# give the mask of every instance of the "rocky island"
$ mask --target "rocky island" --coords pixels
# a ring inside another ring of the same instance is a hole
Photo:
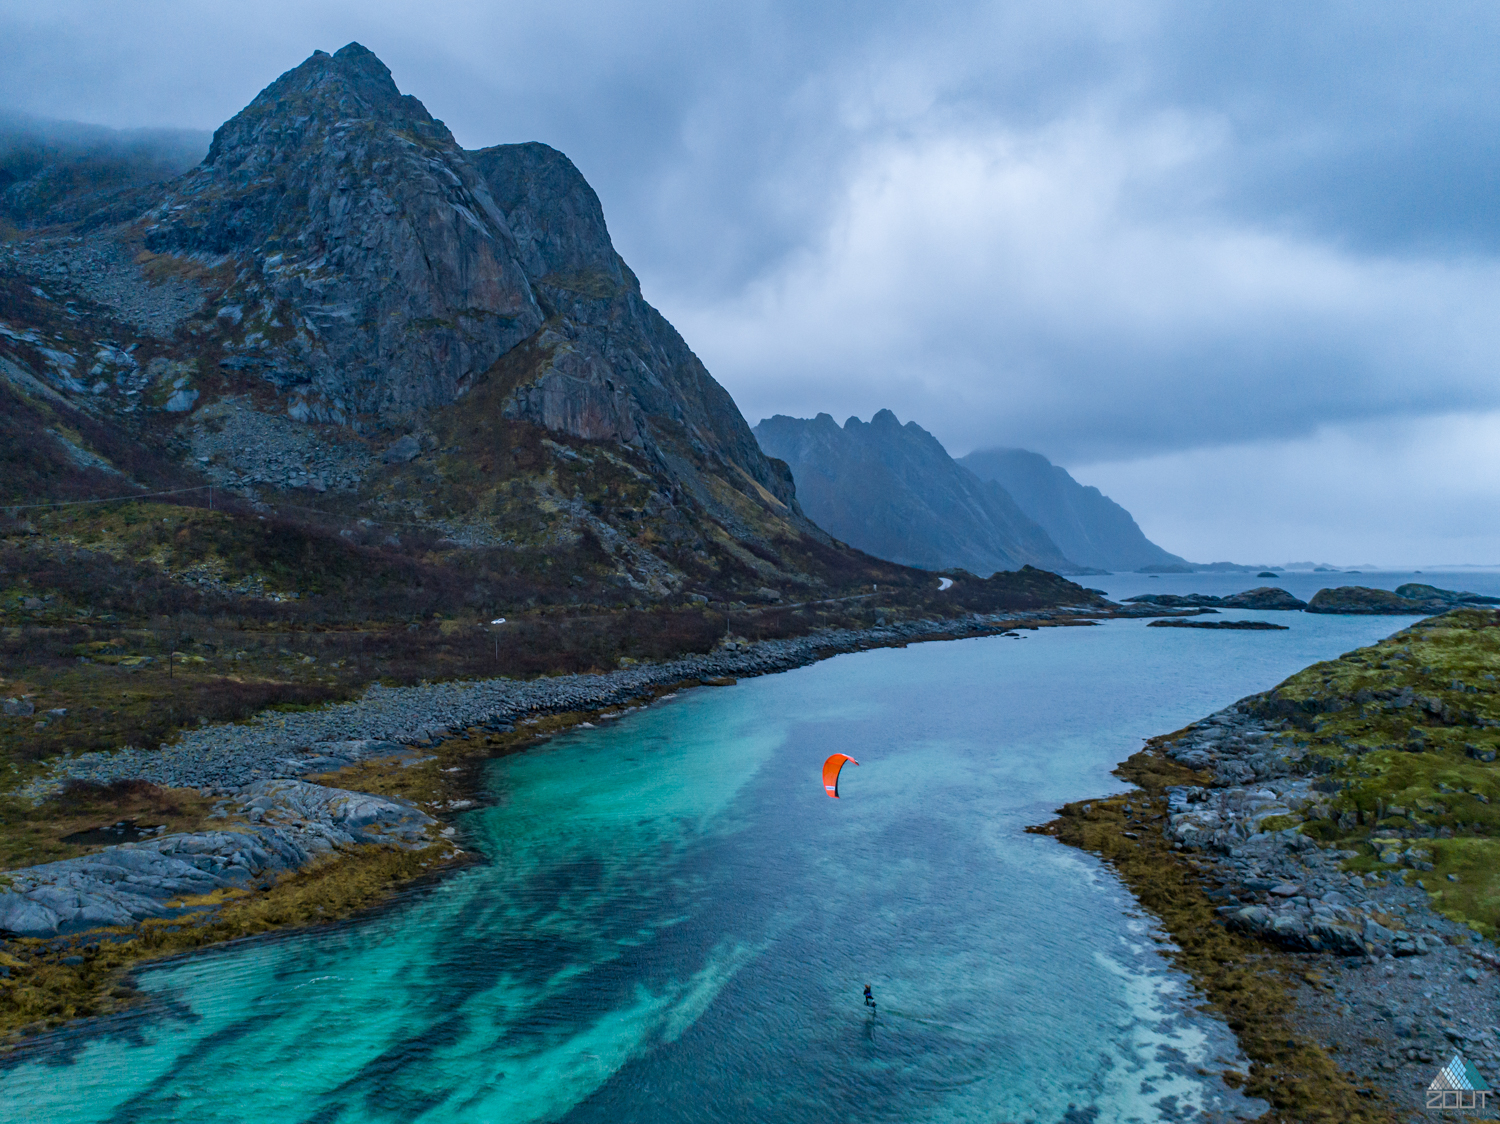
[[[1212,621],[1173,619],[1163,619],[1150,622],[1149,627],[1156,628],[1160,627],[1206,629],[1266,631],[1287,630],[1288,626],[1263,621],[1247,620]]]

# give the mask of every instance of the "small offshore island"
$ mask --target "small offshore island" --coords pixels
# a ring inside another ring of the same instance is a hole
[[[1245,1089],[1299,1120],[1384,1121],[1415,1111],[1434,1070],[1457,1048],[1491,1080],[1500,1075],[1500,1037],[1492,1015],[1500,995],[1500,959],[1493,942],[1500,929],[1500,779],[1493,764],[1500,749],[1500,611],[1464,607],[1411,625],[1380,643],[1310,667],[1281,684],[1150,743],[1117,769],[1137,789],[1111,798],[1068,804],[1056,821],[1036,829],[1110,861],[1145,906],[1161,917],[1175,944],[1169,950],[1226,1018],[1254,1063]],[[1390,604],[1375,591],[1335,591],[1346,602]]]

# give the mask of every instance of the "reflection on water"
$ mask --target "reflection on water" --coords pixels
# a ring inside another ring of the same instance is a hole
[[[1195,1011],[1184,980],[1158,956],[1150,927],[1112,876],[1090,857],[1021,831],[1064,800],[1119,789],[1108,770],[1141,743],[1306,665],[1389,633],[1399,620],[1294,616],[1290,633],[1148,633],[1142,621],[863,653],[728,688],[694,691],[598,730],[581,731],[490,767],[495,806],[467,816],[468,844],[491,860],[362,923],[235,947],[144,974],[143,985],[164,999],[162,1012],[0,1071],[0,1119],[35,1121],[496,1121],[1058,1121],[1071,1105],[1100,1121],[1189,1118],[1199,1109],[1254,1115],[1255,1107],[1200,1070],[1221,1071],[1237,1057],[1226,1029]],[[853,754],[837,802],[824,797],[817,767],[834,750]],[[860,998],[867,981],[880,1004],[873,1017]]]

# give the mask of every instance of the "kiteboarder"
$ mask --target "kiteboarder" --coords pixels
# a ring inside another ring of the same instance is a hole
[[[873,1009],[876,1008],[876,1003],[873,997],[871,985],[867,983],[864,987],[864,1001],[867,1006]]]

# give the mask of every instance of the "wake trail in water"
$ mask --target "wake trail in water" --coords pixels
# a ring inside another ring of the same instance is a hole
[[[975,1040],[987,1037],[984,1033],[976,1030],[954,1026],[950,1024],[920,1016],[916,1014],[909,1012],[887,1007],[882,1007],[871,1016],[878,1023],[881,1014],[890,1015],[927,1026],[941,1029]]]

